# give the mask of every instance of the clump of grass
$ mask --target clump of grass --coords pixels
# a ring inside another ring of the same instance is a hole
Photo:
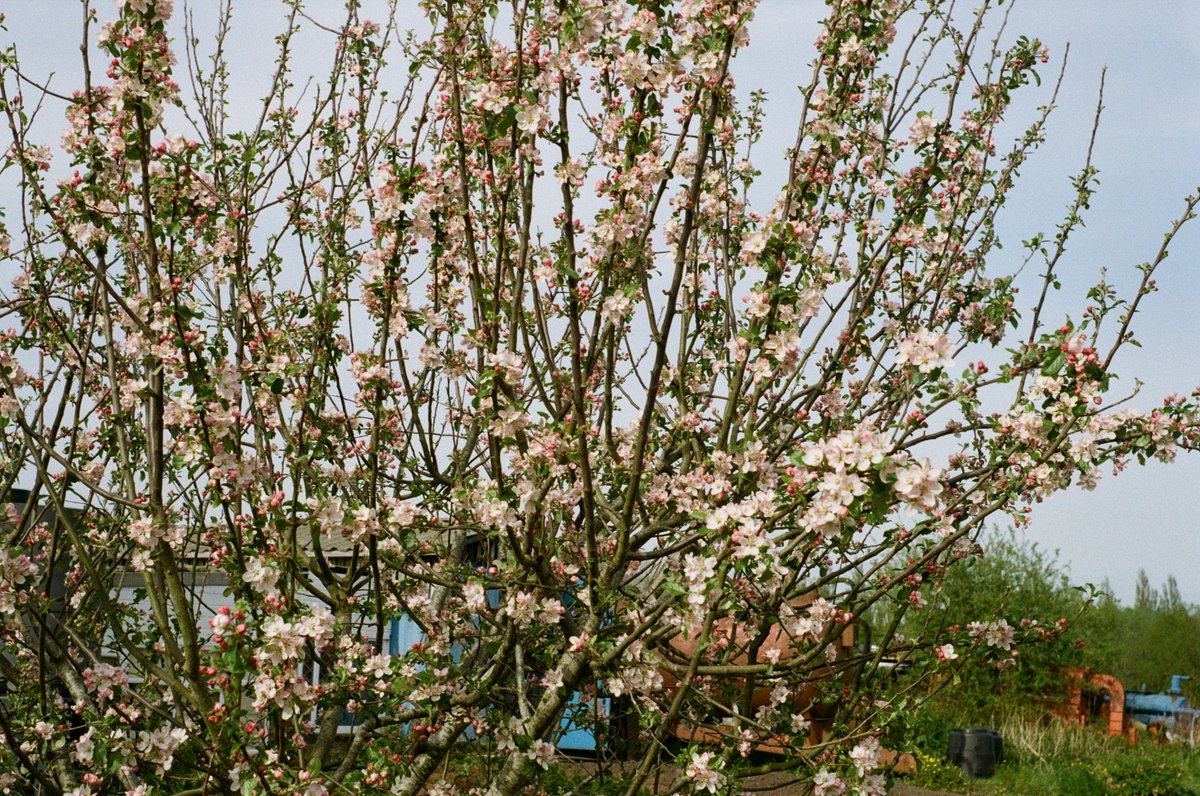
[[[1094,728],[1043,717],[1032,717],[1026,713],[1010,712],[1002,717],[998,729],[1004,741],[1006,756],[1030,763],[1055,764],[1119,753],[1128,746],[1123,739],[1111,737]]]
[[[1114,738],[1097,729],[1031,717],[1027,714],[1013,713],[1002,718],[998,728],[1005,742],[1005,759],[992,779],[973,782],[966,792],[991,795],[1020,794],[1028,796],[1200,796],[1200,760],[1191,750],[1181,746],[1161,745],[1146,740],[1130,746],[1123,738]]]

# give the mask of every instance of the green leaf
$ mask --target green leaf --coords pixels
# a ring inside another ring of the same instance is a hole
[[[1043,364],[1041,371],[1042,375],[1047,376],[1052,376],[1056,375],[1062,371],[1066,363],[1066,354],[1061,351],[1057,351],[1054,355]]]

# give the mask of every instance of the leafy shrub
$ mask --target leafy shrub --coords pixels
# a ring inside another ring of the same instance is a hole
[[[930,789],[942,789],[962,791],[968,786],[968,782],[958,768],[945,762],[944,743],[942,753],[934,753],[919,748],[914,754],[917,763],[916,772],[907,780],[913,784]]]

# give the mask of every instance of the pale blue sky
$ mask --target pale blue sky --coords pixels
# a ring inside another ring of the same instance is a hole
[[[1046,144],[1023,170],[1023,179],[1006,209],[1001,230],[1010,245],[993,261],[1006,271],[1021,253],[1019,242],[1038,230],[1051,232],[1072,196],[1069,178],[1082,165],[1102,63],[1108,65],[1105,112],[1094,155],[1101,181],[1084,229],[1077,235],[1062,266],[1064,289],[1058,311],[1081,306],[1082,293],[1102,265],[1119,284],[1133,276],[1133,266],[1152,256],[1168,223],[1179,213],[1183,197],[1200,186],[1200,1],[1024,0],[1012,9],[1007,35],[1039,36],[1050,48],[1052,59],[1042,76],[1053,76],[1067,41],[1071,43],[1070,64]],[[1133,467],[1117,478],[1106,477],[1092,494],[1071,490],[1037,507],[1028,536],[1046,548],[1059,548],[1077,582],[1110,580],[1118,597],[1129,602],[1139,566],[1158,584],[1174,573],[1187,600],[1200,603],[1200,559],[1196,499],[1200,491],[1200,453],[1168,466]],[[1167,392],[1190,392],[1200,381],[1200,225],[1181,234],[1158,278],[1161,292],[1151,298],[1138,320],[1143,349],[1130,349],[1115,363],[1127,386],[1135,374],[1146,383],[1136,403],[1146,408]],[[752,29],[752,47],[737,60],[735,74],[742,89],[761,87],[769,92],[767,133],[758,149],[766,183],[779,184],[770,171],[772,156],[791,143],[798,104],[794,88],[807,71],[822,4],[798,0],[764,0]],[[55,88],[72,89],[79,71],[79,4],[70,0],[0,0],[9,31],[0,40],[18,42],[26,71],[39,77],[56,71]],[[239,1],[229,49],[234,73],[234,101],[248,108],[264,88],[274,54],[270,41],[281,25],[281,5],[270,0]],[[1031,88],[1018,104],[1014,119],[1028,114],[1048,97],[1048,89]],[[310,0],[308,8],[320,17],[335,19],[342,3]],[[192,2],[202,33],[216,2]],[[0,184],[0,205],[15,207],[10,184]],[[61,127],[61,112],[49,108],[46,131]],[[108,0],[95,0],[103,19],[112,16]],[[400,0],[403,13],[412,16],[416,3]],[[326,61],[320,38],[313,38],[314,50]]]

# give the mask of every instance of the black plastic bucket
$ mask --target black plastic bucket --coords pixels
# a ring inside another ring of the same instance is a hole
[[[965,733],[963,729],[954,729],[949,732],[945,762],[951,765],[956,766],[961,765]]]
[[[1001,737],[996,731],[984,728],[972,728],[963,732],[961,757],[957,764],[968,779],[984,778],[991,777],[994,773],[996,766],[1003,759],[1003,746]]]

